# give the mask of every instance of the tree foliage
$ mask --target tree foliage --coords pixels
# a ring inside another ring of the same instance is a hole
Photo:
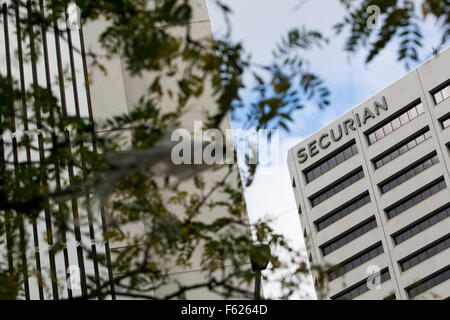
[[[189,110],[189,101],[211,95],[216,105],[209,110],[204,128],[225,128],[228,114],[232,119],[238,118],[244,128],[288,130],[294,114],[308,100],[313,100],[320,109],[329,105],[329,92],[324,81],[309,68],[303,53],[311,48],[326,45],[326,38],[318,32],[301,27],[290,31],[275,45],[272,63],[261,65],[253,62],[240,43],[232,42],[229,37],[212,40],[196,39],[189,25],[193,12],[191,2],[184,0],[155,0],[151,6],[144,0],[89,1],[77,0],[84,25],[104,18],[106,26],[98,41],[105,53],[85,52],[93,67],[108,73],[103,60],[118,56],[131,76],[152,75],[147,91],[129,113],[100,121],[68,112],[65,103],[58,95],[62,79],[54,82],[49,78],[44,86],[35,79],[28,88],[9,71],[0,76],[1,139],[0,148],[0,237],[7,249],[0,265],[0,298],[24,298],[24,276],[36,275],[39,282],[46,277],[53,279],[57,276],[48,270],[35,270],[27,260],[28,249],[33,247],[33,236],[24,225],[36,225],[37,221],[51,221],[52,229],[46,231],[44,238],[50,245],[50,257],[62,253],[69,233],[78,236],[70,221],[101,229],[103,241],[124,244],[124,249],[112,253],[112,261],[95,245],[81,243],[81,250],[101,266],[112,266],[117,275],[112,282],[106,274],[88,275],[83,298],[104,297],[111,295],[156,299],[184,298],[190,290],[205,288],[225,297],[252,297],[252,291],[246,289],[255,276],[249,266],[249,255],[254,249],[237,164],[215,166],[197,165],[176,166],[169,163],[171,145],[166,140],[171,131],[181,124],[181,119]],[[370,51],[367,61],[371,60],[395,37],[403,39],[399,54],[400,60],[417,59],[416,47],[420,45],[421,34],[417,17],[410,9],[398,5],[398,1],[374,1],[363,1],[360,8],[347,1],[349,15],[339,27],[340,32],[349,26],[351,30],[346,50],[353,51],[368,44]],[[18,42],[23,44],[6,59],[24,59],[35,67],[40,58],[49,61],[48,52],[41,52],[41,44],[56,33],[62,41],[70,42],[70,33],[58,27],[69,2],[61,0],[48,0],[44,11],[42,1],[11,1],[2,11],[4,19],[16,24]],[[326,279],[323,266],[308,265],[302,252],[295,251],[283,236],[274,232],[267,220],[252,226],[257,241],[269,244],[272,249],[269,268],[271,273],[277,272],[283,299],[296,294],[312,267],[317,273],[321,284]],[[368,43],[373,32],[365,28],[363,7],[371,4],[379,4],[387,15],[376,43]],[[423,15],[437,16],[445,28],[443,42],[448,35],[448,6],[442,6],[440,1],[423,1]],[[194,267],[204,271],[205,281],[191,284],[173,280],[170,270]],[[227,20],[231,12],[225,1],[215,0]],[[184,33],[180,38],[161,26],[183,27]],[[252,166],[243,180],[249,186],[257,168]],[[73,71],[65,70],[64,79],[68,83],[74,80]],[[138,224],[145,225],[141,233],[126,231]],[[163,107],[163,99],[172,97],[170,109]],[[162,83],[169,78],[176,85],[167,87]],[[92,228],[88,228],[87,237],[95,238]],[[253,81],[243,81],[246,74],[251,75]],[[171,284],[172,291],[159,291]],[[14,257],[15,265],[7,264]],[[227,214],[216,216],[218,210]],[[257,93],[249,98],[247,92]]]

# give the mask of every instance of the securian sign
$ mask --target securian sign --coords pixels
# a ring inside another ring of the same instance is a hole
[[[343,123],[338,125],[337,130],[331,129],[329,133],[325,133],[320,136],[318,140],[314,140],[308,143],[306,148],[300,148],[297,154],[298,160],[300,164],[304,163],[309,157],[313,157],[319,153],[321,149],[325,150],[331,145],[332,141],[337,143],[343,136],[343,132],[347,136],[351,130],[356,132],[356,125],[359,127],[366,124],[368,120],[372,118],[374,119],[380,115],[380,109],[387,111],[388,107],[385,97],[383,95],[382,99],[382,103],[375,101],[374,104],[374,113],[370,108],[366,107],[364,109],[361,117],[359,113],[355,113],[355,118],[349,118],[343,121]]]

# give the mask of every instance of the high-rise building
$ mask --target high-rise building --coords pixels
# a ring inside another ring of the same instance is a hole
[[[324,299],[445,299],[450,297],[450,180],[450,49],[446,49],[380,92],[365,101],[290,149],[288,155],[288,166],[309,258],[313,263],[328,266],[329,290]]]
[[[42,38],[34,44],[21,28],[20,21],[28,16],[32,9],[46,11],[42,1],[27,1],[29,10],[18,10],[13,14],[12,1],[2,1],[2,14],[0,22],[0,73],[17,81],[23,92],[35,84],[51,89],[59,101],[65,115],[77,115],[97,120],[128,113],[137,105],[140,98],[146,93],[154,75],[147,73],[137,76],[129,73],[119,55],[108,58],[102,56],[103,51],[98,41],[100,35],[108,25],[107,21],[102,19],[72,28],[63,20],[48,32],[43,34],[36,32],[33,36]],[[104,210],[94,211],[89,206],[89,195],[66,202],[72,212],[70,231],[64,234],[64,249],[54,254],[51,249],[54,244],[52,234],[56,224],[49,208],[33,221],[24,221],[24,235],[30,238],[33,246],[25,252],[11,252],[8,239],[0,239],[1,263],[13,270],[18,260],[30,266],[23,273],[24,298],[29,299],[62,299],[85,295],[87,278],[92,277],[96,283],[114,279],[115,274],[110,262],[111,257],[123,250],[127,243],[103,243],[102,232],[106,230]],[[181,36],[185,34],[188,25],[193,39],[200,41],[211,39],[211,30],[205,0],[189,0],[193,10],[192,20],[185,26],[157,26]],[[39,160],[44,145],[36,143],[42,138],[38,123],[30,122],[29,126],[17,128],[16,132],[1,137],[1,150],[5,149],[4,156],[12,154],[8,143],[23,135],[34,135],[36,146],[29,157],[19,153],[17,161],[32,163]],[[205,87],[205,93],[198,99],[189,100],[189,111],[181,119],[181,125],[188,130],[193,130],[195,121],[208,119],[205,111],[214,110],[215,100]],[[196,252],[191,268],[172,268],[169,272],[172,279],[191,284],[205,281],[204,274],[200,269],[200,256]],[[187,292],[187,299],[199,299],[220,298],[204,288]],[[105,254],[109,261],[105,266],[89,258],[85,250],[86,245],[99,254]],[[107,73],[92,65],[88,51],[96,53]],[[205,172],[205,181],[216,181],[223,177],[223,171]],[[166,112],[175,110],[176,103],[166,96],[162,106]],[[146,231],[143,223],[136,223],[125,230],[133,233]],[[157,290],[156,295],[163,296],[175,288],[175,282]],[[61,178],[72,182],[71,177],[76,169],[69,165],[68,172],[61,172]],[[69,286],[72,270],[80,279],[80,287]],[[227,213],[216,207],[214,214],[205,215],[208,220]],[[15,115],[18,122],[27,122],[27,112]],[[181,188],[194,188],[193,183],[187,181]],[[22,110],[34,108],[23,100]],[[176,82],[165,81],[164,86],[177,86]],[[5,162],[2,158],[1,165],[14,166]],[[59,179],[48,183],[62,184]],[[115,298],[113,285],[110,298]],[[101,222],[94,225],[93,220]]]

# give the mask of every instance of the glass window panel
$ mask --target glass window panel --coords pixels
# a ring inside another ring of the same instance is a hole
[[[450,97],[450,85],[447,86],[447,87],[442,90],[443,99],[448,99],[446,98]]]
[[[407,144],[409,150],[415,147],[416,146],[416,142],[417,141],[413,140]]]
[[[391,159],[390,155],[388,155],[386,156],[379,161],[383,164],[380,166],[380,167],[385,165],[391,161]]]
[[[327,161],[328,163],[328,165],[330,169],[334,168],[337,165],[336,158],[334,157],[332,158]]]
[[[431,131],[428,131],[424,133],[425,140],[426,139],[427,139],[431,138],[432,134],[431,135]]]
[[[395,180],[391,181],[388,185],[387,183],[388,190],[390,190],[394,188],[398,185],[398,182]]]
[[[430,189],[426,189],[428,190],[424,190],[422,193],[423,200],[424,199],[425,199],[431,196],[431,192]]]
[[[376,169],[380,168],[383,164],[383,161],[381,160],[379,160],[375,162],[375,167]]]
[[[439,185],[434,185],[430,190],[431,194],[435,194],[436,193],[439,191]]]
[[[415,175],[414,170],[410,170],[406,172],[406,178],[407,180],[410,179]]]
[[[345,151],[344,149],[344,157],[346,160],[353,156],[352,150],[350,146],[349,149],[348,147]]]
[[[342,164],[340,163],[344,162],[344,155],[342,151],[341,153],[339,153],[336,157],[337,165]]]
[[[441,103],[439,102],[443,101],[442,91],[441,93],[441,91],[438,92],[434,94],[434,99],[436,104]]]
[[[377,140],[376,139],[375,133],[371,133],[368,137],[369,143],[370,145],[374,144]]]
[[[398,149],[394,151],[390,154],[390,158],[393,160],[399,156],[400,156],[400,153]]]
[[[416,175],[423,171],[424,170],[423,165],[421,165],[414,168],[414,174]]]
[[[416,108],[412,108],[412,109],[408,111],[408,115],[410,120],[411,120],[415,119],[418,115],[417,109]]]
[[[384,133],[383,128],[378,129],[375,133],[376,139],[377,141],[383,138],[384,137]]]
[[[426,169],[432,166],[432,162],[430,158],[429,160],[425,161],[423,164],[424,169]]]
[[[313,179],[315,179],[319,177],[322,173],[321,174],[321,170],[320,166],[316,168],[313,171]]]
[[[431,218],[430,216],[429,222],[431,226],[437,223],[438,221],[438,217],[436,216],[432,216]]]
[[[407,112],[403,114],[400,117],[400,121],[402,126],[409,122],[409,118]]]
[[[359,152],[358,151],[356,144],[352,145],[352,151],[353,155],[355,155]]]
[[[406,182],[406,177],[404,174],[400,176],[396,179],[398,184],[400,184],[404,182],[405,180]]]
[[[420,135],[420,136],[415,139],[417,140],[415,140],[417,144],[419,144],[423,142],[424,140],[425,142],[425,138],[424,135]]]
[[[414,265],[415,265],[419,262],[418,257],[412,257],[414,258],[410,259],[411,264]]]
[[[421,222],[419,226],[420,226],[421,231],[422,231],[428,228],[430,225],[428,220],[424,220],[426,221]]]
[[[328,162],[323,163],[320,167],[321,169],[322,174],[323,173],[324,173],[328,171],[329,169]]]
[[[392,125],[391,123],[387,123],[383,128],[383,130],[385,135],[389,135],[393,130]]]
[[[399,150],[399,154],[403,154],[407,152],[408,150],[408,149],[407,145],[405,145],[401,147],[397,150]]]
[[[414,234],[417,234],[421,232],[420,226],[418,224],[416,227],[415,225],[412,229],[412,233]]]
[[[439,162],[439,160],[437,156],[435,156],[431,159],[432,161],[432,163],[433,165]]]
[[[416,109],[419,115],[425,112],[424,111],[424,110],[422,102],[420,103],[416,106]]]
[[[401,127],[400,119],[399,118],[395,118],[395,119],[391,121],[392,126],[393,130],[395,130],[399,128],[400,127]]]
[[[405,261],[402,266],[403,270],[409,269],[410,267],[410,261],[408,260],[409,261]]]
[[[438,219],[441,220],[445,219],[447,216],[447,214],[445,210],[443,211],[442,211],[438,213]]]

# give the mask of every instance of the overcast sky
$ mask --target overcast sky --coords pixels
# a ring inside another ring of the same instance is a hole
[[[345,38],[333,36],[332,26],[343,18],[344,10],[338,0],[228,0],[234,12],[232,16],[232,34],[234,40],[243,42],[245,49],[252,54],[255,61],[268,64],[275,43],[291,28],[304,25],[309,29],[319,30],[331,40],[328,46],[320,50],[314,50],[306,55],[311,63],[311,69],[322,77],[331,91],[331,104],[325,111],[319,111],[312,103],[307,103],[304,109],[295,114],[290,133],[281,134],[280,153],[277,155],[282,166],[272,174],[259,174],[250,188],[244,191],[251,222],[261,217],[268,216],[277,220],[273,225],[276,230],[286,235],[298,249],[303,249],[304,245],[300,223],[286,165],[287,150],[331,121],[392,83],[407,73],[404,64],[397,62],[396,46],[391,46],[369,65],[364,65],[364,52],[351,56],[342,50]],[[429,57],[432,45],[438,43],[439,37],[434,22],[426,21],[425,43],[421,58],[423,60]],[[221,15],[213,4],[213,0],[207,0],[214,37],[220,36],[226,30]],[[276,295],[277,289],[269,284],[264,284],[265,294]],[[316,298],[310,285],[307,290]],[[233,128],[239,127],[239,123],[232,123]]]

